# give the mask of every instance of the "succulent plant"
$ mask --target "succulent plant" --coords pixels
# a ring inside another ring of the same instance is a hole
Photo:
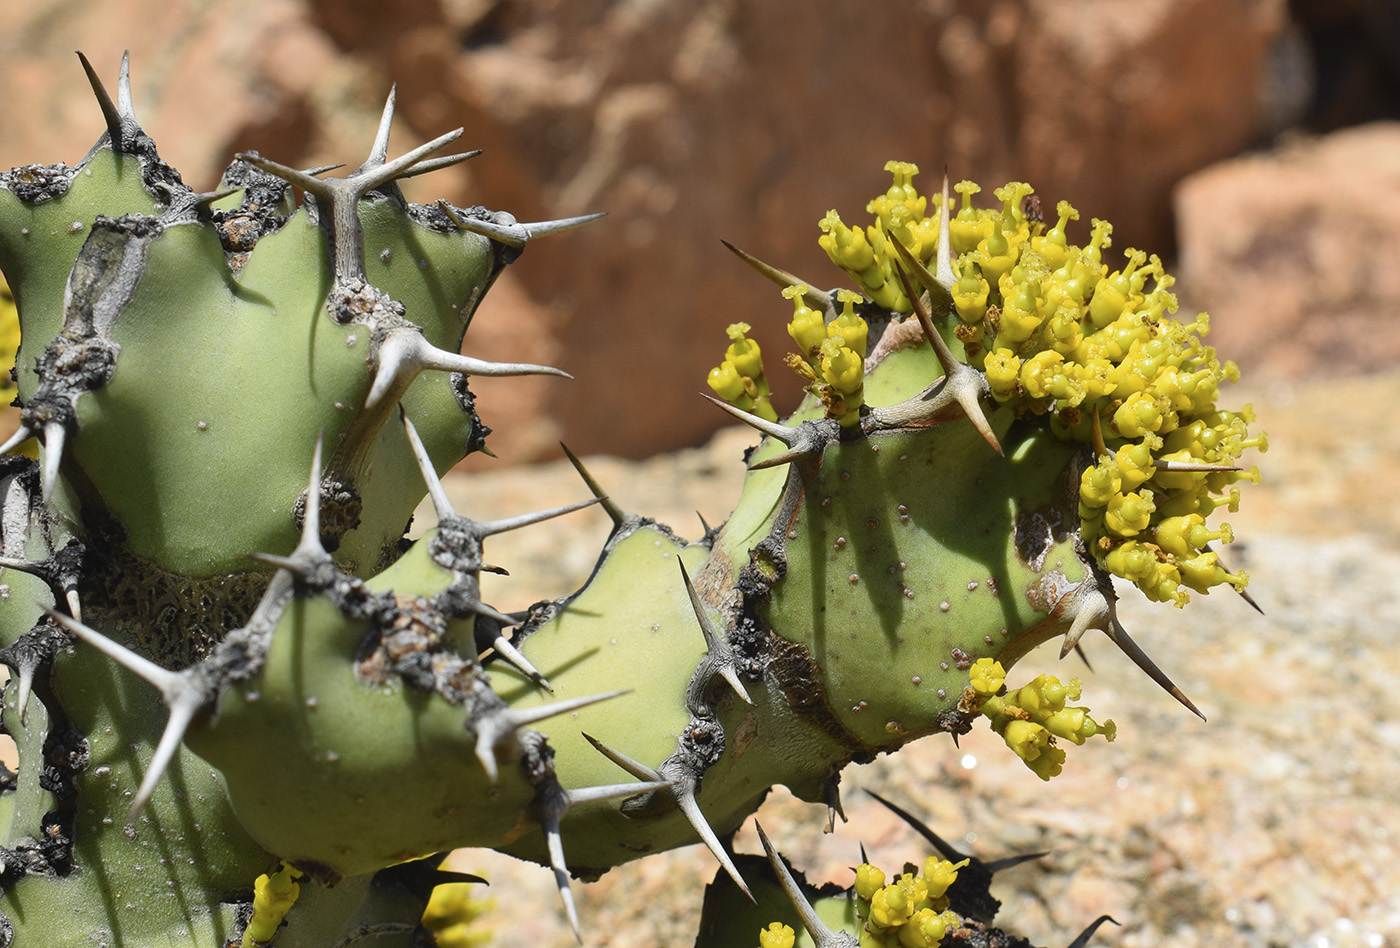
[[[789,358],[810,394],[779,422],[757,345],[739,323],[710,382],[721,405],[760,433],[733,516],[695,541],[622,507],[580,464],[580,502],[489,523],[472,520],[449,503],[438,474],[486,444],[470,377],[565,372],[545,366],[489,363],[458,352],[482,295],[530,241],[593,219],[527,223],[483,207],[407,204],[396,182],[473,156],[436,156],[461,130],[391,159],[392,93],[365,163],[342,178],[243,152],[213,192],[195,192],[163,161],[134,115],[125,60],[114,101],[83,58],[107,128],[78,165],[26,166],[0,175],[0,259],[22,326],[15,376],[22,421],[6,452],[38,439],[39,455],[2,458],[0,658],[11,670],[2,719],[20,760],[0,795],[0,946],[447,945],[464,900],[439,887],[471,881],[437,868],[447,850],[487,846],[550,866],[576,932],[569,874],[587,879],[645,854],[702,841],[737,888],[763,908],[779,909],[781,889],[753,888],[725,841],[777,783],[838,816],[841,769],[935,732],[964,733],[982,715],[1041,778],[1060,772],[1064,743],[1115,732],[1075,705],[1080,685],[1046,676],[1010,689],[1005,674],[1037,644],[1099,629],[1188,707],[1193,707],[1117,622],[1112,575],[1176,605],[1219,584],[1244,587],[1209,545],[1231,535],[1204,522],[1214,506],[1238,504],[1239,454],[1267,443],[1248,433],[1249,413],[1217,409],[1217,386],[1238,374],[1200,342],[1207,320],[1179,323],[1162,264],[1132,250],[1116,272],[1102,262],[1110,229],[1097,222],[1085,247],[1068,241],[1069,205],[1048,229],[1022,183],[997,190],[1001,208],[984,209],[915,191],[912,164],[890,163],[894,181],[862,229],[827,214],[820,243],[860,290],[825,291],[741,252],[792,301]],[[614,525],[591,577],[575,594],[507,613],[481,598],[486,539],[598,503]],[[919,906],[920,946],[964,923],[929,887],[955,872],[940,862],[863,917],[862,943],[891,943],[888,905]],[[405,525],[426,493],[438,523],[410,544]]]

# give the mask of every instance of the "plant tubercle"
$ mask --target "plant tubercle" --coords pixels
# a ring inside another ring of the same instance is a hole
[[[18,746],[19,768],[0,783],[0,945],[313,946],[471,944],[468,919],[481,910],[440,862],[455,847],[491,847],[549,866],[577,933],[570,883],[650,853],[701,841],[733,888],[761,912],[790,898],[755,883],[725,841],[777,783],[840,816],[840,772],[933,732],[964,733],[982,716],[1042,779],[1061,771],[1064,744],[1116,733],[1075,705],[1081,685],[1047,676],[1008,689],[1005,675],[1034,646],[1059,637],[1066,653],[1097,628],[1193,711],[1193,707],[1116,620],[1113,575],[1165,602],[1248,580],[1219,561],[1231,530],[1206,524],[1215,506],[1236,507],[1243,451],[1267,448],[1249,413],[1217,408],[1218,388],[1239,373],[1201,342],[1207,320],[1180,323],[1161,262],[1132,250],[1116,271],[1103,261],[1110,228],[1097,221],[1082,248],[1066,234],[1077,213],[1065,202],[1049,227],[1021,183],[997,190],[1000,208],[976,209],[970,181],[929,200],[914,189],[915,166],[897,162],[863,229],[827,214],[819,241],[855,287],[828,291],[739,252],[790,301],[791,368],[810,395],[783,420],[748,325],[737,323],[709,383],[717,404],[761,433],[731,518],[693,540],[628,509],[582,466],[578,502],[483,523],[452,507],[438,475],[486,443],[471,377],[567,373],[549,366],[491,363],[460,352],[478,305],[499,273],[537,240],[597,216],[530,224],[482,207],[408,204],[396,182],[476,155],[437,155],[461,130],[391,158],[392,92],[367,159],[353,172],[294,168],[251,151],[238,155],[215,190],[196,193],[164,162],[134,114],[125,60],[114,99],[83,58],[106,128],[78,165],[25,166],[0,174],[0,261],[17,310],[16,386],[21,425],[0,459],[0,660],[11,669],[1,721]],[[487,602],[488,538],[593,505],[614,524],[591,577],[575,594],[531,604]],[[953,883],[971,864],[949,856],[886,884],[866,865],[856,877],[861,944],[930,946],[970,923]],[[437,524],[410,543],[406,523],[426,494]],[[764,946],[816,937],[782,922],[762,925]]]

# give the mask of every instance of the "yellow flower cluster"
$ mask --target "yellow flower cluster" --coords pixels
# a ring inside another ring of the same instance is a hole
[[[862,296],[849,290],[837,290],[836,298],[843,310],[828,324],[823,314],[809,307],[804,296],[810,289],[805,283],[784,287],[783,296],[792,301],[795,309],[786,329],[801,352],[788,355],[784,362],[805,380],[807,389],[821,400],[828,416],[847,426],[858,424],[864,392],[864,361],[867,350],[868,325],[854,308]],[[717,396],[737,407],[774,422],[777,417],[771,405],[758,344],[743,335],[752,328],[743,322],[727,327],[731,341],[724,362],[709,373],[708,383]]]
[[[494,899],[479,899],[475,897],[475,883],[454,882],[435,886],[421,918],[422,926],[432,932],[438,948],[477,948],[490,942],[491,934],[476,923],[480,916],[494,908]]]
[[[936,209],[932,217],[926,215],[928,200],[917,193],[911,179],[919,172],[917,166],[909,162],[888,161],[884,169],[892,173],[893,183],[887,191],[867,204],[867,211],[876,217],[875,222],[863,229],[847,227],[833,208],[820,223],[823,233],[818,242],[834,263],[846,271],[876,304],[892,312],[911,313],[912,307],[894,270],[899,264],[898,252],[888,243],[891,236],[898,240],[922,261],[930,259],[936,249],[938,228]]]
[[[709,373],[707,383],[719,398],[743,410],[751,412],[769,421],[777,421],[777,415],[771,404],[769,385],[763,373],[762,354],[758,343],[744,335],[753,328],[746,322],[729,324],[726,331],[731,341],[723,362]]]
[[[906,872],[887,884],[885,872],[865,862],[857,868],[855,889],[858,900],[857,911],[863,922],[859,937],[862,948],[935,948],[941,944],[946,932],[961,927],[962,919],[948,909],[947,889],[956,881],[958,870],[967,864],[966,859],[955,864],[932,855],[925,861],[921,876]]]
[[[993,728],[1037,776],[1046,781],[1062,772],[1065,751],[1055,744],[1058,737],[1080,746],[1090,737],[1101,735],[1110,742],[1116,737],[1116,727],[1112,719],[1099,723],[1092,719],[1087,708],[1068,706],[1067,702],[1080,699],[1081,682],[1074,678],[1066,685],[1051,675],[1041,675],[1019,689],[1004,690],[1005,672],[1000,663],[990,658],[983,658],[974,663],[970,671],[970,696],[980,713],[988,717]]]
[[[1215,404],[1221,382],[1238,380],[1238,368],[1201,342],[1210,327],[1205,313],[1186,323],[1175,318],[1178,303],[1159,258],[1130,248],[1120,269],[1110,270],[1102,255],[1111,244],[1112,225],[1095,219],[1085,246],[1070,243],[1066,227],[1080,215],[1067,201],[1060,201],[1051,227],[1029,208],[1033,188],[1016,181],[994,191],[1001,206],[979,210],[971,202],[981,187],[965,180],[954,186],[961,203],[948,222],[954,271],[955,331],[972,366],[984,371],[993,399],[1025,417],[1043,417],[1057,437],[1094,444],[1096,461],[1083,475],[1080,510],[1085,542],[1103,568],[1138,585],[1151,599],[1184,605],[1191,589],[1203,593],[1224,582],[1242,590],[1248,575],[1226,571],[1209,542],[1231,542],[1229,525],[1209,530],[1203,521],[1217,505],[1238,509],[1238,480],[1258,481],[1258,470],[1193,470],[1189,468],[1234,468],[1246,449],[1267,450],[1267,437],[1249,433],[1252,411],[1222,412]],[[894,271],[900,260],[889,239],[895,236],[923,262],[935,254],[940,197],[925,200],[913,188],[914,165],[890,161],[893,186],[867,206],[877,219],[863,231],[846,227],[833,210],[821,223],[820,245],[880,305],[896,313],[910,310]]]
[[[784,362],[808,382],[807,389],[822,401],[828,417],[835,418],[844,426],[857,425],[864,392],[864,361],[867,350],[868,323],[853,309],[861,295],[848,290],[838,290],[836,296],[844,309],[829,323],[824,322],[824,316],[807,306],[804,296],[810,289],[805,283],[784,287],[783,296],[793,301],[794,312],[787,326],[788,332],[800,350],[800,354],[789,354]]]

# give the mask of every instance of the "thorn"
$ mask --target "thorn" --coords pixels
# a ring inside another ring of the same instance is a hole
[[[869,864],[869,860],[863,841],[859,843],[859,847],[861,860],[861,864]]]
[[[456,165],[479,156],[483,153],[483,149],[473,149],[465,152],[432,158],[421,161],[399,175],[397,179],[404,179],[423,175]]]
[[[122,116],[90,62],[82,52],[78,51],[78,56],[103,115],[114,151],[122,151],[123,139]],[[126,70],[127,56],[123,55],[123,74]],[[126,90],[129,98],[129,82]]]
[[[82,615],[81,604],[78,590],[75,584],[64,588],[64,597],[73,618],[81,623]]]
[[[552,695],[554,690],[548,681],[508,639],[498,633],[489,646],[503,659]]]
[[[779,882],[803,925],[817,948],[856,948],[858,942],[854,937],[844,932],[834,932],[822,922],[784,862],[778,854],[760,825],[755,820],[755,827],[766,856]]]
[[[214,696],[189,672],[173,672],[148,660],[78,621],[46,608],[47,615],[66,629],[156,688],[160,693],[170,712],[165,728],[132,805],[128,818],[133,821],[149,800],[155,786],[170,764],[186,731],[196,715]]]
[[[1086,667],[1089,672],[1093,673],[1094,669],[1081,644],[1075,646],[1074,651]]]
[[[297,545],[291,556],[305,563],[326,559],[329,555],[320,541],[320,511],[323,446],[323,429],[318,434],[313,450],[303,515],[302,531]]]
[[[957,404],[985,441],[1000,455],[1005,455],[987,419],[981,404],[981,396],[986,383],[983,375],[955,358],[947,344],[933,325],[928,311],[913,290],[902,268],[894,268],[905,292],[910,299],[926,339],[934,350],[944,372],[943,394]],[[908,263],[918,263],[898,239],[891,238],[892,243]]]
[[[724,401],[703,393],[702,396],[712,402],[725,411],[764,434],[774,438],[792,447],[798,439],[797,433],[798,429],[767,420],[738,408]]]
[[[128,813],[128,823],[132,823],[149,801],[158,782],[170,765],[189,726],[209,698],[196,686],[186,682],[184,689],[173,697],[167,695],[166,700],[170,713],[160,740],[148,766]]]
[[[479,599],[466,601],[463,605],[475,614],[487,617],[503,625],[513,625],[512,617],[479,600]]]
[[[763,470],[800,461],[811,453],[804,447],[794,447],[759,461],[750,465],[748,469],[752,471]]]
[[[240,187],[226,187],[212,191],[195,194],[192,199],[192,205],[208,207],[218,201],[237,193],[244,189]]]
[[[460,127],[409,151],[397,158],[363,170],[345,179],[355,181],[355,191],[361,196],[405,175],[408,170],[419,164],[428,156],[461,137],[464,130]],[[456,159],[464,160],[465,156]]]
[[[708,536],[712,533],[712,529],[701,512],[697,510],[695,512],[702,526],[702,536]]]
[[[726,872],[746,896],[757,905],[756,900],[737,868],[708,823],[699,807],[696,798],[694,781],[689,781],[682,784],[677,784],[672,791],[679,808],[706,847],[717,859]]]
[[[47,504],[51,497],[59,476],[59,470],[66,437],[66,430],[62,422],[52,419],[44,425],[43,432],[44,453],[41,494],[43,502]]]
[[[300,173],[311,176],[318,176],[324,173],[344,167],[344,162],[338,164],[334,164],[315,166],[300,170]]]
[[[439,522],[458,518],[458,514],[452,506],[423,443],[415,427],[407,415],[405,409],[400,405],[400,416],[420,471],[433,504],[435,514]]]
[[[1073,650],[1078,649],[1080,640],[1085,632],[1092,628],[1097,628],[1103,624],[1103,619],[1106,613],[1081,606],[1065,636],[1059,656],[1062,660]]]
[[[812,283],[801,279],[786,271],[768,264],[740,249],[726,240],[720,239],[724,246],[758,273],[783,288],[796,285],[805,285],[810,288],[803,293],[804,302],[811,308],[819,312],[824,312],[835,309],[832,295],[823,291],[811,289]]]
[[[659,772],[631,758],[612,748],[585,732],[581,732],[582,736],[597,750],[604,756],[625,771],[640,780],[651,781],[661,781],[665,779]]]
[[[866,789],[866,793],[903,820],[932,845],[941,857],[951,862],[957,862],[965,859],[974,860],[973,856],[961,852],[954,848],[939,836],[922,821],[906,810],[872,790]],[[975,861],[980,866],[980,860]]]
[[[570,374],[557,368],[523,363],[492,363],[438,348],[426,340],[418,326],[409,326],[390,330],[379,345],[376,355],[378,366],[374,381],[363,406],[369,412],[377,407],[392,388],[401,385],[404,389],[424,369],[458,372],[468,375],[485,376],[552,375],[572,379]]]
[[[834,833],[837,816],[844,823],[848,822],[841,800],[840,793],[839,774],[831,775],[824,781],[822,790],[824,799],[828,810],[827,826],[823,831],[827,834]]]
[[[1157,460],[1152,463],[1157,469],[1167,472],[1198,473],[1233,472],[1242,471],[1242,467],[1230,465],[1221,465],[1198,463],[1181,462],[1169,460]]]
[[[1262,608],[1248,592],[1244,587],[1234,587],[1239,596],[1259,614],[1264,615]],[[1202,552],[1215,552],[1211,547],[1209,543],[1202,547]],[[1220,559],[1219,554],[1216,552],[1217,561],[1221,567],[1231,572]]]
[[[728,643],[721,639],[709,619],[702,602],[682,562],[678,557],[677,562],[694,612],[700,624],[710,658],[714,661],[717,671],[732,688],[741,700],[750,705],[755,704],[745,689],[737,673]]]
[[[953,312],[953,302],[950,290],[942,285],[934,274],[929,271],[903,244],[898,238],[890,236],[889,240],[894,246],[903,263],[914,275],[918,283],[930,293],[930,305],[937,308],[941,316]],[[916,296],[909,287],[908,278],[901,272],[902,281],[906,294],[914,305],[916,313],[923,308],[921,295]],[[920,318],[921,325],[927,322],[927,310]],[[928,335],[929,325],[924,325],[925,334]],[[946,344],[941,348],[947,352]],[[940,352],[940,361],[944,358]]]
[[[310,570],[308,564],[300,560],[292,558],[263,553],[248,553],[248,558],[288,572],[302,579],[307,579],[310,575]]]
[[[473,522],[473,532],[482,538],[510,531],[558,517],[600,503],[600,499],[595,497],[590,499],[523,515],[486,522]]]
[[[8,454],[25,441],[33,436],[33,430],[27,425],[21,424],[11,437],[0,446],[0,454]]]
[[[991,862],[985,862],[972,855],[960,852],[943,839],[923,822],[904,809],[876,793],[867,789],[867,793],[904,821],[935,848],[941,857],[951,862],[969,861],[947,893],[954,912],[990,924],[1001,904],[990,893],[991,880],[996,872],[1024,862],[1046,856],[1045,852],[1018,855]]]
[[[950,227],[949,178],[946,167],[943,180],[935,274],[935,278],[950,296],[957,279],[952,267],[952,256]]]
[[[558,891],[575,938],[582,945],[582,939],[577,911],[569,882],[569,877],[565,860],[559,823],[559,814],[555,812],[546,812],[540,822],[545,836],[548,855]]]
[[[315,176],[321,172],[315,169],[305,171],[293,168],[267,158],[255,151],[245,151],[235,154],[236,159],[259,168],[284,180],[293,185],[330,201],[335,179],[322,179]]]
[[[21,725],[25,725],[27,718],[27,707],[32,688],[34,674],[36,666],[27,662],[19,666],[18,673],[16,700]]]
[[[124,50],[119,70],[118,83],[118,93],[117,104],[118,112],[123,118],[135,119],[132,101],[129,65],[129,50]]]
[[[584,481],[586,485],[598,500],[614,524],[614,531],[623,526],[629,517],[610,497],[577,457],[561,441],[560,446],[572,465]]]
[[[529,709],[515,709],[507,707],[485,714],[476,720],[468,719],[465,725],[476,731],[475,753],[493,784],[497,782],[498,774],[494,751],[498,743],[521,727],[561,714],[568,713],[590,705],[626,694],[626,689],[584,697],[569,699]]]
[[[384,164],[387,160],[389,140],[396,102],[396,83],[391,85],[375,136],[369,156],[366,161],[361,167],[361,171]]]
[[[605,211],[581,216],[549,221],[522,224],[512,220],[508,223],[452,214],[453,221],[460,229],[480,235],[514,248],[524,248],[530,239],[546,236],[576,228],[605,216]]]
[[[1119,923],[1110,916],[1105,914],[1101,916],[1093,922],[1077,937],[1066,948],[1084,948],[1103,922],[1107,921],[1121,927]]]
[[[675,781],[663,779],[653,781],[635,782],[562,790],[566,807],[570,807],[622,797],[630,797],[661,790],[669,790],[675,786]]]
[[[1185,707],[1204,721],[1206,717],[1192,702],[1133,640],[1110,608],[1107,626],[1103,631],[1114,644],[1156,683]]]

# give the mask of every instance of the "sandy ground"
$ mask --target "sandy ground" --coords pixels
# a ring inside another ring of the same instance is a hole
[[[1209,717],[1203,724],[1151,684],[1105,640],[1085,639],[1094,673],[1045,649],[1029,666],[1085,679],[1085,704],[1119,723],[1119,741],[1073,749],[1065,773],[1047,786],[1033,776],[989,732],[973,731],[958,748],[937,737],[845,774],[843,792],[851,822],[823,836],[824,812],[776,790],[758,815],[780,846],[814,880],[847,882],[861,841],[877,861],[894,865],[925,855],[911,831],[859,791],[873,789],[926,816],[933,828],[985,858],[1041,849],[1052,855],[998,876],[1002,926],[1050,948],[1064,945],[1101,912],[1113,915],[1123,927],[1102,929],[1092,944],[1124,946],[1374,946],[1400,944],[1400,747],[1400,647],[1394,635],[1400,594],[1400,507],[1392,500],[1400,475],[1400,376],[1286,385],[1234,394],[1254,402],[1271,441],[1263,484],[1246,489],[1241,513],[1227,516],[1240,540],[1229,548],[1230,565],[1247,567],[1262,616],[1227,591],[1197,598],[1184,611],[1149,603],[1129,589],[1120,608],[1125,625]],[[704,850],[693,847],[619,868],[594,885],[575,884],[587,944],[617,947],[693,944],[703,887],[716,867]],[[592,472],[624,507],[667,521],[687,536],[700,534],[696,512],[719,523],[736,494],[747,432],[727,429],[702,448],[640,462],[587,457]],[[510,609],[569,589],[587,574],[608,527],[603,514],[589,510],[557,524],[492,539],[489,557],[515,573],[486,589],[499,605]],[[528,912],[497,909],[486,918],[501,945],[566,946],[572,942],[545,869],[474,850],[453,856],[457,866],[487,873],[499,898]],[[482,519],[588,496],[571,468],[564,462],[451,476],[449,484],[460,511]],[[735,840],[738,850],[760,851],[750,820]]]

